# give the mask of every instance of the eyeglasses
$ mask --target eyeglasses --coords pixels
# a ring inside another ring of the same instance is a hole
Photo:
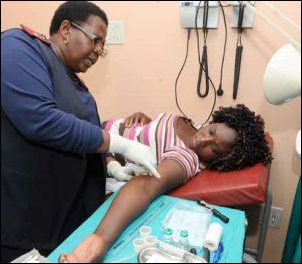
[[[98,56],[105,57],[107,54],[107,50],[103,48],[103,42],[97,36],[90,32],[86,30],[77,24],[73,22],[69,22],[72,26],[76,28],[86,35],[93,43],[94,47],[94,52],[98,53],[100,55]]]

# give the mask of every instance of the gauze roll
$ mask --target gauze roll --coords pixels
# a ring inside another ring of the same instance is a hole
[[[211,251],[216,251],[218,247],[223,231],[223,226],[217,223],[211,223],[205,237],[203,246]]]

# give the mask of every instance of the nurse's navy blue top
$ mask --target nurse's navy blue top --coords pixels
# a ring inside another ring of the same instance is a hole
[[[6,114],[23,136],[30,140],[49,147],[64,151],[82,154],[96,153],[97,148],[103,143],[103,136],[101,130],[95,102],[92,96],[83,86],[79,81],[77,84],[77,93],[87,108],[89,115],[90,123],[80,119],[71,114],[66,113],[57,108],[54,97],[53,85],[50,74],[45,63],[46,59],[41,52],[36,41],[27,34],[21,30],[11,30],[1,35],[1,106]]]
[[[58,57],[46,41],[41,40],[38,33],[31,32],[22,26],[23,30],[13,29],[1,33],[1,246],[29,251],[33,248],[40,250],[53,250],[63,241],[86,219],[95,211],[104,200],[105,196],[106,163],[105,155],[96,153],[97,149],[103,142],[103,136],[94,99],[82,82],[62,64]]]

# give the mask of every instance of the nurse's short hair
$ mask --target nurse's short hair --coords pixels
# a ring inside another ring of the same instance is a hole
[[[50,31],[50,36],[58,32],[62,22],[66,20],[77,23],[86,22],[91,15],[97,16],[100,17],[105,23],[107,27],[108,25],[108,19],[105,12],[100,8],[96,5],[90,2],[86,1],[67,1],[58,7],[58,9],[56,10],[51,22]]]

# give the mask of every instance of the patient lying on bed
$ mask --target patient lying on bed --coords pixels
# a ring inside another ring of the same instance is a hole
[[[213,169],[221,171],[229,171],[243,168],[261,162],[265,164],[271,162],[272,157],[264,135],[264,123],[262,118],[252,112],[244,105],[238,105],[234,107],[224,107],[214,112],[212,122],[207,126],[201,127],[178,115],[165,113],[160,115],[143,126],[135,126],[128,129],[122,120],[112,120],[107,123],[106,128],[128,138],[150,146],[156,156],[158,163],[157,169],[162,178],[157,178],[144,175],[137,177],[131,177],[139,171],[128,163],[125,168],[111,158],[109,161],[108,168],[111,175],[119,180],[130,180],[115,198],[103,219],[95,231],[77,246],[71,254],[62,254],[59,260],[64,263],[73,262],[94,262],[103,258],[107,250],[125,228],[147,208],[150,203],[160,195],[168,192],[184,184],[193,176],[205,168]]]

